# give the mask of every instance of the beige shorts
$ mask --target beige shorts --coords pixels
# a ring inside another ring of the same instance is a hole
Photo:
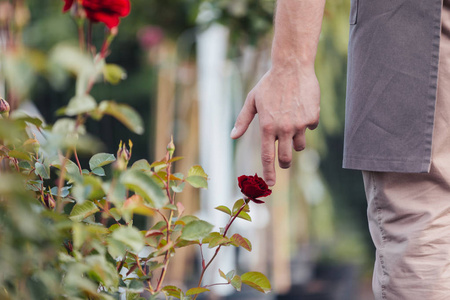
[[[376,299],[401,300],[450,300],[450,0],[444,0],[442,15],[443,24],[441,38],[438,88],[432,149],[432,160],[430,173],[422,174],[363,172],[364,181],[368,203],[368,217],[370,233],[376,248],[376,259],[373,278],[373,289]]]

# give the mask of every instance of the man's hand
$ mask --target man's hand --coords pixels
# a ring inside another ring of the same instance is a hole
[[[289,168],[292,160],[292,146],[297,152],[305,149],[305,128],[313,129],[317,127],[319,121],[320,101],[320,91],[316,76],[313,68],[306,69],[285,67],[280,69],[272,69],[266,73],[255,87],[248,95],[244,105],[237,119],[231,135],[232,139],[237,139],[244,134],[256,113],[258,113],[262,141],[261,146],[261,156],[264,178],[269,186],[274,185],[276,178],[274,161],[275,157],[275,141],[278,140],[278,160],[281,168]]]
[[[272,50],[272,67],[249,94],[235,124],[231,137],[235,139],[243,135],[256,114],[258,112],[262,139],[262,161],[265,179],[268,185],[274,185],[276,177],[274,164],[275,156],[275,143],[278,139],[278,158],[280,167],[285,168],[290,167],[292,156],[292,147],[298,151],[305,149],[305,134],[306,128],[313,129],[318,126],[319,114],[320,90],[314,70],[314,64],[321,27],[325,3],[325,0],[278,0],[275,16],[275,29]]]

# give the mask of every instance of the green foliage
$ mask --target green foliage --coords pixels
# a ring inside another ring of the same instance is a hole
[[[222,247],[235,246],[251,251],[251,242],[237,233],[228,238],[227,232],[237,217],[250,221],[248,204],[242,199],[237,201],[232,210],[223,206],[218,207],[230,216],[222,232],[212,232],[213,225],[194,216],[184,214],[184,206],[175,200],[176,194],[183,191],[187,183],[196,188],[208,188],[208,176],[201,166],[192,166],[186,174],[172,173],[173,165],[181,157],[172,157],[176,147],[172,142],[168,145],[166,157],[150,164],[147,160],[139,160],[129,167],[133,145],[130,140],[127,146],[121,142],[116,155],[99,151],[101,143],[87,132],[86,123],[88,119],[100,120],[106,115],[112,116],[135,133],[142,134],[144,130],[143,120],[132,107],[109,100],[97,101],[92,95],[92,88],[103,80],[116,85],[127,75],[119,65],[105,63],[106,58],[114,33],[107,30],[104,36],[104,43],[98,54],[94,47],[87,48],[84,37],[92,36],[92,32],[79,36],[80,46],[75,46],[67,42],[59,43],[50,50],[48,56],[22,47],[17,52],[8,50],[0,58],[9,93],[25,98],[38,72],[55,79],[55,86],[62,87],[62,82],[71,76],[75,77],[76,86],[66,106],[57,111],[61,117],[53,125],[46,125],[42,120],[14,112],[0,116],[0,271],[0,299],[116,299],[120,297],[119,287],[124,289],[127,299],[141,299],[140,294],[145,290],[151,294],[151,300],[163,295],[180,299],[196,299],[198,295],[209,291],[209,286],[203,285],[202,280],[215,255],[206,263],[203,257],[199,283],[185,292],[177,287],[163,285],[169,263],[180,247],[192,246],[215,248],[216,254]],[[240,290],[242,282],[265,292],[270,288],[259,276],[249,276],[245,281],[234,274],[225,276],[227,283]],[[140,230],[134,224],[136,214],[161,220],[146,230]],[[77,156],[81,152],[92,154],[87,166],[83,166]]]
[[[219,22],[230,28],[231,42],[234,44],[242,43],[247,44],[256,45],[260,39],[272,31],[272,23],[275,7],[275,0],[201,0],[199,8],[199,20],[207,24],[213,22]]]

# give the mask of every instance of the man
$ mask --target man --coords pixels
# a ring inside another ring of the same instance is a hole
[[[373,288],[376,299],[450,299],[450,130],[450,87],[446,83],[450,78],[450,0],[362,0],[351,0],[346,118],[344,152],[344,167],[362,170],[367,195],[369,228],[377,250],[373,281]],[[298,151],[305,148],[305,129],[313,129],[318,125],[320,92],[314,69],[314,63],[323,14],[325,0],[279,0],[277,4],[271,68],[249,94],[231,134],[231,138],[238,138],[244,134],[254,115],[258,112],[262,141],[262,161],[265,178],[269,185],[275,184],[275,141],[278,140],[278,162],[283,169],[290,166],[293,148]]]

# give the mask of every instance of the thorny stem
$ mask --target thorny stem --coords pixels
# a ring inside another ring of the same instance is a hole
[[[58,183],[58,187],[56,205],[56,211],[60,213],[62,212],[63,208],[61,196],[62,189],[65,181],[66,169],[66,165],[72,153],[71,152],[71,148],[69,148],[61,164],[61,173],[59,177]],[[84,120],[83,116],[79,115],[78,115],[74,131],[76,132],[79,127],[84,121]]]
[[[80,163],[79,160],[77,153],[76,147],[74,147],[73,152],[74,150],[74,155],[76,159],[77,164],[80,172],[80,175],[82,175],[82,168]]]
[[[213,256],[206,265],[202,268],[202,272],[199,279],[198,286],[196,287],[201,287],[201,284],[205,273],[207,269],[211,264],[218,254],[222,246],[223,245],[219,245],[215,252]],[[230,220],[226,226],[224,232],[222,236],[225,237],[226,237],[226,233],[227,233],[231,225],[237,217],[243,210],[247,204],[248,203],[244,203],[238,211],[234,216],[230,218]],[[198,294],[194,296],[193,300],[195,300],[197,298]],[[203,265],[203,260],[202,263]]]
[[[224,232],[223,237],[225,237],[231,225],[234,221],[248,204],[245,202],[241,207],[237,213],[233,216],[225,228]]]
[[[137,255],[135,255],[136,262],[138,266],[138,267],[144,276],[147,276],[147,274],[143,269],[141,265],[139,256]],[[156,293],[155,292],[151,284],[150,280],[147,280],[148,285],[150,293],[152,294]]]
[[[159,278],[157,286],[156,291],[159,291],[161,287],[163,281],[167,272],[168,266],[170,259],[170,250],[169,248],[165,254],[164,261],[164,266],[161,272],[160,278]],[[165,183],[166,193],[168,197],[171,204],[174,204],[174,199],[175,193],[172,194],[170,191],[170,183],[171,167],[171,163],[168,163],[166,167],[167,179]],[[168,245],[170,241],[170,231],[173,215],[173,210],[170,210],[169,219],[165,218],[164,214],[160,213],[163,217],[166,222],[167,226],[167,233],[166,237]]]

